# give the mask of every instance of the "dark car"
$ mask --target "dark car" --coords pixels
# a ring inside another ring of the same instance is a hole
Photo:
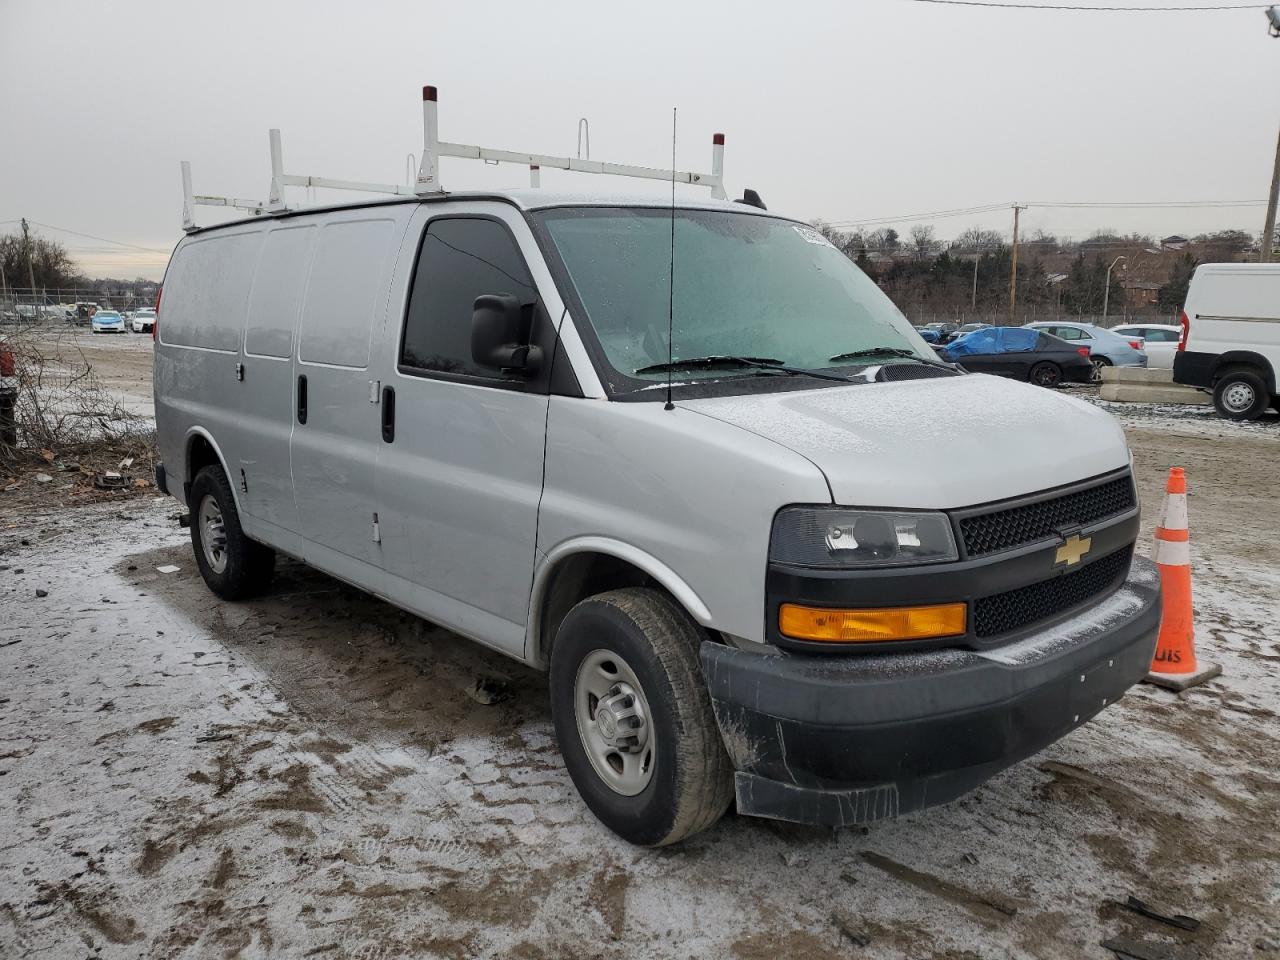
[[[996,374],[1030,382],[1041,386],[1055,387],[1065,382],[1088,383],[1093,371],[1087,347],[1077,347],[1055,336],[1032,329],[1017,327],[991,327],[967,334],[944,347],[935,348],[941,358],[959,364],[971,372]]]
[[[949,322],[933,322],[925,325],[921,330],[930,330],[935,331],[938,337],[938,342],[943,343],[947,343],[954,338],[959,328],[957,324]]]

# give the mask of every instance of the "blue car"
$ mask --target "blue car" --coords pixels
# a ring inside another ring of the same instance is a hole
[[[939,344],[941,339],[939,331],[935,329],[925,328],[917,328],[916,332],[928,343],[933,344]]]
[[[1088,347],[1093,368],[1093,382],[1101,382],[1102,370],[1107,366],[1147,367],[1148,359],[1140,338],[1122,336],[1092,324],[1080,322],[1038,322],[1025,326],[1051,334],[1069,342],[1074,346]]]
[[[91,332],[96,333],[114,332],[119,333],[127,332],[124,319],[118,312],[99,310],[93,316],[91,320]]]

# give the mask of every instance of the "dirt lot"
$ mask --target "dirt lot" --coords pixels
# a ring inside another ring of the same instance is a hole
[[[556,750],[541,676],[294,564],[284,564],[269,597],[242,605],[217,602],[199,580],[174,502],[148,493],[94,505],[0,508],[0,957],[644,957],[1111,958],[1100,942],[1115,937],[1165,946],[1167,957],[1280,957],[1280,513],[1275,504],[1280,424],[1228,425],[1201,411],[1123,409],[1145,505],[1144,550],[1168,465],[1189,469],[1200,655],[1223,663],[1224,677],[1181,696],[1142,686],[1066,739],[950,806],[839,834],[733,817],[675,849],[634,850],[603,830],[576,797]],[[1117,906],[1129,895],[1203,921],[1194,933],[1162,924]],[[485,706],[469,694],[478,678],[504,683],[509,699]]]

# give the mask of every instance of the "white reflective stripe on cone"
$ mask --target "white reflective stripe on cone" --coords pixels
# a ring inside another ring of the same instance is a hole
[[[1157,538],[1154,561],[1158,564],[1169,566],[1175,566],[1179,565],[1186,566],[1190,565],[1189,541],[1168,541]]]
[[[1163,514],[1163,521],[1160,525],[1168,529],[1177,529],[1181,530],[1188,529],[1188,515],[1186,494],[1167,494]]]

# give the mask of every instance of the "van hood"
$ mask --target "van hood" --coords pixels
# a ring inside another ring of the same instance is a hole
[[[811,460],[825,475],[835,503],[848,506],[937,509],[959,508],[1023,495],[1089,478],[1129,464],[1128,446],[1118,422],[1107,412],[1057,391],[980,374],[964,376],[682,401],[679,406],[761,435]]]

